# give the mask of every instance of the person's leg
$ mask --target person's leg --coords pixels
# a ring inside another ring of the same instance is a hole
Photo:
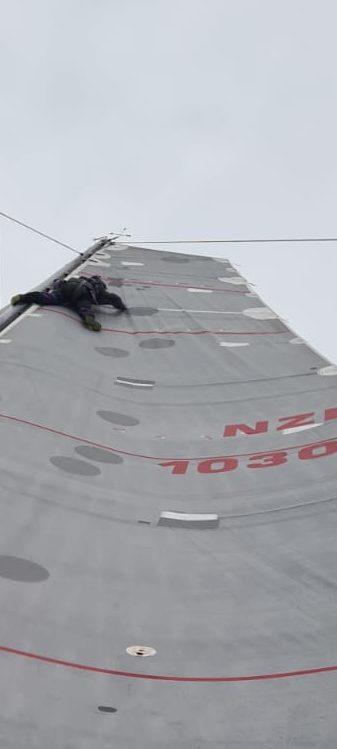
[[[53,305],[57,305],[60,303],[57,295],[52,292],[43,291],[41,292],[37,291],[33,291],[25,294],[18,294],[12,297],[11,302],[12,305],[23,304],[37,304],[42,306]]]
[[[98,301],[99,304],[105,305],[109,305],[114,307],[118,310],[122,312],[128,312],[128,309],[121,298],[116,294],[105,291],[100,294]]]
[[[91,300],[84,298],[72,302],[69,306],[81,317],[84,326],[93,331],[98,332],[101,330],[101,325],[96,319],[92,311],[92,304]]]

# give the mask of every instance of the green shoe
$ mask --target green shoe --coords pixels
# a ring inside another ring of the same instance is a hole
[[[21,295],[19,294],[15,294],[11,299],[11,304],[14,306],[20,303],[21,297]]]
[[[93,315],[92,315],[87,314],[83,319],[83,325],[90,330],[97,332],[101,331],[101,324],[97,321]]]

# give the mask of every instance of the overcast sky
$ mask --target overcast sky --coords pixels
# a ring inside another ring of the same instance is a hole
[[[127,226],[134,239],[204,238],[291,236],[336,236],[337,47],[336,42],[337,4],[330,0],[178,0],[2,0],[0,34],[1,115],[0,120],[1,209],[79,248],[87,247],[94,236]],[[337,245],[205,246],[199,251],[230,258],[257,287],[267,303],[288,320],[292,327],[332,360],[337,361],[336,318]],[[0,230],[2,305],[14,291],[22,291],[41,281],[73,257],[70,253],[2,220]]]

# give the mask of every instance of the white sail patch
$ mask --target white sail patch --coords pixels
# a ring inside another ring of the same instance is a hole
[[[307,424],[295,427],[292,427],[278,430],[280,431],[284,434],[291,434],[314,428],[321,426],[322,426],[322,423],[314,423],[310,424]]]
[[[227,283],[234,285],[247,285],[247,281],[241,277],[239,276],[233,276],[229,277],[218,277],[218,280],[222,282]]]
[[[317,374],[324,376],[336,376],[337,374],[337,366],[333,364],[329,365],[321,368],[317,370]]]
[[[205,293],[210,294],[208,293],[213,293],[213,290],[209,289],[195,288],[192,287],[187,289],[189,293]]]
[[[128,387],[153,388],[155,384],[155,381],[135,379],[131,378],[115,377],[115,384],[124,386]]]
[[[145,264],[141,262],[125,261],[121,261],[121,265],[126,266],[142,266]]]
[[[195,309],[177,308],[158,308],[159,311],[175,312],[179,313],[184,312],[188,313],[209,314],[235,315],[237,316],[242,314],[241,312],[221,310],[199,310]]]
[[[273,319],[277,318],[277,314],[267,307],[258,307],[254,308],[249,308],[243,311],[243,315],[259,320],[266,320]]]
[[[220,346],[225,347],[231,348],[238,347],[243,347],[248,346],[251,344],[248,342],[241,342],[243,341],[237,342],[233,342],[221,341],[219,344]]]
[[[111,260],[111,254],[105,251],[99,251],[93,256],[94,258],[103,259],[101,260],[107,259]]]
[[[219,515],[212,513],[190,513],[178,512],[162,511],[157,525],[161,526],[180,527],[193,529],[194,528],[204,529],[209,528],[217,528],[219,524]]]
[[[102,260],[98,259],[97,259],[94,257],[88,261],[88,265],[97,265],[97,266],[109,268],[110,267],[110,263],[108,263]],[[83,269],[83,266],[82,267]]]

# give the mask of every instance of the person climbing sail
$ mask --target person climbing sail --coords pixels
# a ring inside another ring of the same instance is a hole
[[[34,291],[23,294],[17,294],[11,298],[11,305],[24,304],[37,304],[43,306],[49,305],[56,306],[66,306],[78,313],[82,320],[84,326],[93,331],[97,332],[101,330],[101,325],[93,313],[92,309],[93,305],[110,305],[116,308],[118,312],[123,313],[130,314],[128,309],[120,297],[116,294],[108,292],[106,284],[100,276],[96,275],[91,277],[80,276],[79,278],[57,279],[53,282],[52,287],[48,288],[43,291]]]

